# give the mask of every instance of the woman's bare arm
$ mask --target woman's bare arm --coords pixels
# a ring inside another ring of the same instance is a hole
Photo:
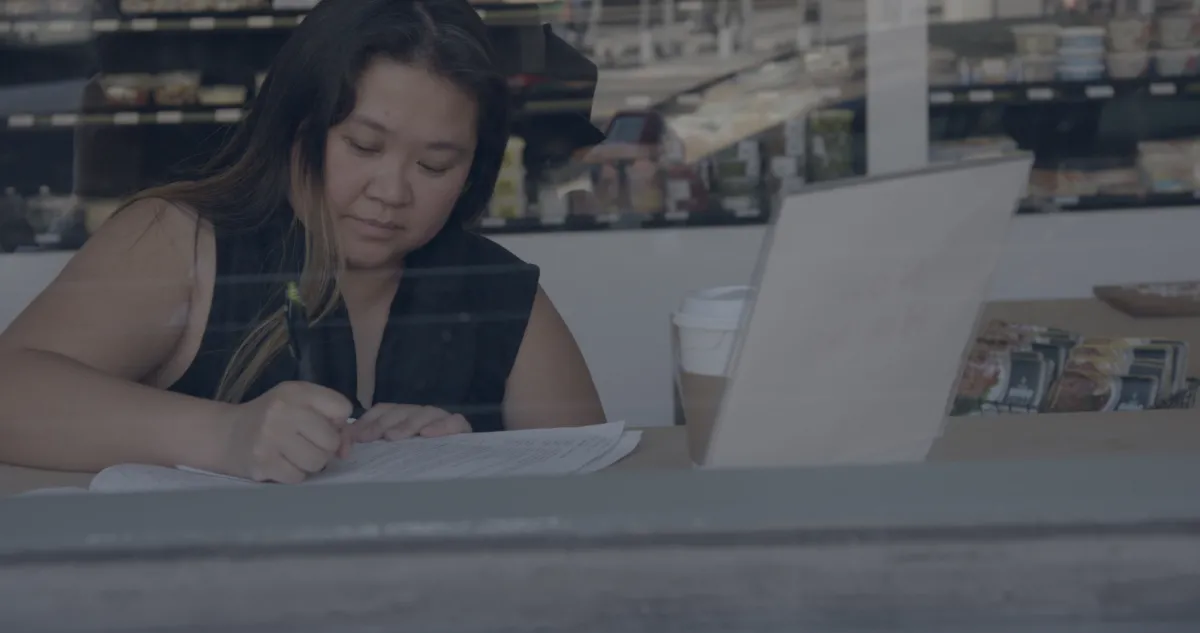
[[[220,424],[231,405],[183,396],[138,383],[172,356],[186,328],[199,266],[211,266],[216,253],[210,230],[203,226],[198,237],[196,217],[162,201],[148,200],[135,203],[110,219],[71,260],[63,271],[0,336],[0,462],[55,469],[93,471],[118,463],[185,464],[203,468],[218,468],[224,439]]]
[[[598,393],[579,347],[559,313],[540,287],[535,297],[526,331],[508,380],[503,410],[507,428],[520,429],[590,425],[605,423],[605,417]]]

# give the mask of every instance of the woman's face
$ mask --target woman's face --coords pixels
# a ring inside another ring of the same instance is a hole
[[[420,67],[379,59],[367,66],[358,84],[356,107],[346,120],[329,130],[326,146],[326,200],[334,224],[339,247],[350,268],[371,268],[394,265],[405,255],[423,246],[442,229],[465,186],[476,144],[476,104],[469,94]]]

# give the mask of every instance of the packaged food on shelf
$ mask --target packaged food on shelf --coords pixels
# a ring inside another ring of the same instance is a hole
[[[91,3],[87,0],[50,0],[46,4],[49,11],[54,14],[63,15],[77,15],[87,10]]]
[[[810,146],[808,158],[812,178],[816,181],[823,181],[854,176],[853,111],[842,109],[828,109],[811,113],[808,125]]]
[[[592,165],[590,169],[590,178],[594,203],[587,206],[588,210],[598,214],[620,214],[628,211],[629,207],[626,167],[630,161],[624,160],[615,160]]]
[[[513,136],[509,140],[505,150],[493,195],[489,205],[489,216],[500,218],[514,218],[526,216],[528,202],[525,187],[526,174],[523,162],[525,141],[519,137]]]
[[[1156,52],[1156,67],[1158,75],[1165,77],[1179,77],[1196,73],[1197,49],[1164,49]]]
[[[1138,163],[1148,187],[1152,191],[1158,193],[1170,193],[1194,191],[1200,189],[1200,144],[1200,139],[1180,139],[1168,141],[1146,141],[1138,144]]]
[[[201,86],[197,93],[197,101],[202,105],[214,107],[229,106],[236,106],[245,103],[247,99],[247,90],[245,85],[224,84],[223,85]]]
[[[757,139],[747,139],[713,156],[710,162],[712,173],[712,188],[721,207],[735,212],[755,212],[763,187],[762,158],[761,145]]]
[[[1054,56],[1023,56],[1017,60],[1019,79],[1024,82],[1050,82],[1055,80],[1057,71],[1058,58]]]
[[[1023,56],[1036,56],[1051,55],[1055,53],[1059,46],[1059,40],[1062,29],[1056,24],[1026,24],[1012,27],[1012,32],[1015,40],[1017,53]]]
[[[804,58],[806,72],[817,83],[845,80],[852,70],[849,46],[839,45],[806,52]]]
[[[1089,175],[1099,195],[1142,195],[1147,192],[1139,169],[1135,167],[1123,167],[1121,168],[1106,168],[1092,170]]]
[[[1059,44],[1060,52],[1066,50],[1096,50],[1102,53],[1105,49],[1106,30],[1101,27],[1080,26],[1064,28],[1060,31]]]
[[[101,75],[98,80],[105,105],[119,107],[142,107],[149,104],[154,85],[154,79],[152,75],[139,73],[123,74]]]
[[[708,211],[710,203],[707,165],[703,162],[699,165],[688,165],[680,163],[664,165],[667,212],[681,212],[694,213]]]
[[[154,101],[157,106],[183,106],[196,104],[198,97],[198,92],[200,85],[200,74],[196,72],[181,71],[161,74],[154,78]]]
[[[973,343],[963,365],[951,415],[974,415],[1004,413],[1049,413],[1118,411],[1190,407],[1192,398],[1179,396],[1194,395],[1195,383],[1187,377],[1188,345],[1182,341],[1141,338],[1090,338],[1057,328],[992,321],[982,330]]]
[[[1114,79],[1134,79],[1142,76],[1148,71],[1150,57],[1148,51],[1130,52],[1112,53],[1108,55],[1108,72],[1110,77]]]
[[[32,247],[36,245],[35,234],[26,217],[26,202],[23,197],[19,195],[14,187],[6,187],[4,195],[0,199],[0,253],[10,253],[24,247]]]
[[[1109,49],[1114,52],[1123,53],[1146,51],[1150,44],[1151,27],[1148,20],[1140,17],[1125,17],[1111,20],[1108,25],[1108,39]]]
[[[1196,46],[1197,15],[1191,12],[1180,12],[1159,17],[1159,44],[1162,49],[1175,49],[1192,48]]]
[[[1013,66],[1008,59],[1000,57],[993,57],[973,60],[968,62],[970,69],[970,82],[977,84],[1000,84],[1009,82],[1012,78],[1011,74]]]
[[[218,8],[218,5],[212,0],[179,0],[178,11],[184,13],[199,13],[208,12]]]
[[[1128,158],[1118,158],[1092,157],[1094,158],[1071,159],[1062,161],[1059,166],[1054,195],[1059,196],[1132,195],[1140,195],[1146,192],[1139,168]]]
[[[1106,67],[1103,61],[1091,63],[1062,63],[1061,60],[1057,70],[1059,78],[1064,81],[1074,81],[1078,82],[1095,81],[1102,79],[1105,73]]]
[[[1011,138],[1004,135],[994,137],[974,137],[963,139],[938,141],[930,144],[930,162],[941,163],[953,163],[975,158],[1003,155],[1018,150],[1018,144]]]
[[[125,15],[137,15],[155,12],[155,4],[154,0],[120,0],[118,7],[120,12]]]
[[[56,195],[51,193],[49,186],[40,186],[38,194],[27,201],[25,216],[33,231],[36,245],[41,247],[62,248],[80,248],[87,237],[85,210],[78,197],[71,195]]]
[[[1093,196],[1099,194],[1099,186],[1092,178],[1088,171],[1080,169],[1060,168],[1056,173],[1055,196]]]
[[[631,161],[626,167],[626,180],[628,188],[629,211],[648,215],[662,213],[666,210],[665,187],[664,173],[656,162],[649,160],[644,159]]]
[[[271,9],[271,4],[270,0],[215,0],[215,7],[217,11],[224,12],[238,12],[260,10],[267,10]]]
[[[8,0],[0,6],[3,8],[4,15],[11,17],[26,17],[37,14],[41,11],[42,7],[40,0]]]
[[[931,85],[953,85],[961,82],[961,76],[958,55],[949,50],[937,48],[931,48],[928,57],[928,80]]]

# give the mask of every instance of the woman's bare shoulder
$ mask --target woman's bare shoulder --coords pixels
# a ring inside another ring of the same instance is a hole
[[[108,219],[68,262],[58,277],[21,313],[0,338],[0,347],[13,346],[50,351],[117,375],[137,380],[169,357],[190,323],[187,315],[198,290],[208,284],[214,247],[211,228],[189,209],[162,199],[142,199],[125,206]]]

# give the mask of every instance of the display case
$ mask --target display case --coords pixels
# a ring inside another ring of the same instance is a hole
[[[1037,158],[1023,212],[1079,211],[1196,205],[1200,181],[1200,66],[1200,16],[1194,2],[1150,2],[1044,2],[1019,15],[931,25],[929,62],[932,160],[956,160],[967,155],[1017,148],[1033,151]]]
[[[147,187],[189,176],[212,155],[255,96],[273,56],[313,3],[305,0],[0,0],[0,251],[78,247],[128,195]],[[475,3],[489,29],[510,85],[514,105],[513,139],[497,195],[479,230],[502,233],[725,225],[763,222],[782,182],[803,179],[803,145],[726,134],[697,156],[679,149],[684,140],[670,132],[695,113],[679,105],[737,73],[699,82],[661,102],[640,105],[617,116],[595,110],[597,67],[552,34],[558,5],[533,2]],[[794,42],[766,59],[788,64],[797,62]],[[629,126],[646,124],[647,133],[628,137]],[[782,139],[783,127],[776,121],[771,134]],[[611,139],[595,147],[610,130]]]

